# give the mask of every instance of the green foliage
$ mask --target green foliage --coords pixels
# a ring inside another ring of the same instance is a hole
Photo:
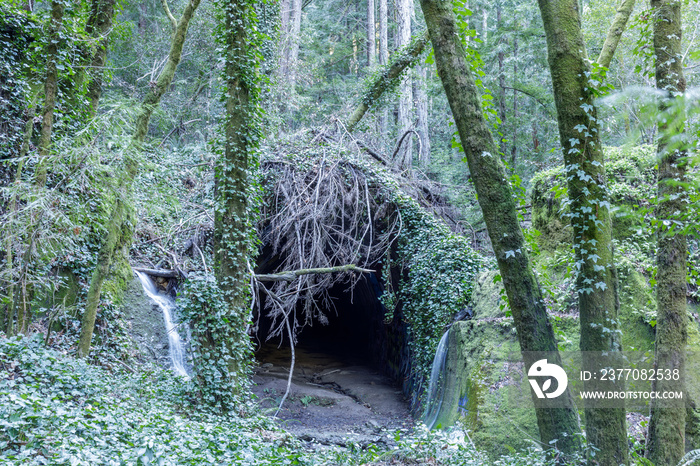
[[[402,315],[410,325],[411,347],[415,364],[414,369],[419,380],[428,377],[437,345],[446,327],[457,313],[465,308],[470,300],[474,279],[484,262],[483,258],[470,248],[469,241],[464,237],[451,233],[445,225],[426,212],[409,197],[400,195],[395,198],[403,227],[398,236],[395,265],[399,265],[405,272],[394,293],[387,293],[383,299],[390,313],[397,301],[402,304]]]
[[[183,413],[182,394],[186,387],[166,371],[124,373],[119,365],[109,371],[88,365],[45,348],[39,339],[2,339],[0,343],[0,417],[2,424],[0,439],[0,461],[15,464],[92,465],[176,464],[181,465],[222,464],[260,465],[305,464],[297,460],[301,455],[295,441],[282,432],[277,432],[268,418],[242,418],[199,412]]]
[[[0,6],[0,136],[0,160],[17,154],[22,143],[24,132],[24,122],[23,113],[29,89],[26,60],[29,48],[40,32],[39,26],[36,21],[18,10],[13,10],[4,4]]]
[[[271,465],[357,465],[401,460],[429,462],[437,466],[486,465],[552,465],[538,449],[507,455],[495,461],[476,451],[463,432],[431,432],[420,426],[413,432],[399,431],[387,434],[385,442],[394,446],[389,450],[374,444],[364,447],[350,443],[346,448],[331,447],[315,450],[307,449],[295,438],[277,428],[271,419],[256,415],[244,417],[209,411],[194,410],[187,404],[188,382],[173,377],[169,371],[141,369],[138,373],[125,372],[119,364],[108,370],[76,360],[44,347],[39,338],[0,338],[0,461],[7,464],[107,466],[232,464],[244,466]]]

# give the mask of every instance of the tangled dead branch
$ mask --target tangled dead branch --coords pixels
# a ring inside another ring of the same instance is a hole
[[[334,312],[334,306],[328,291],[338,283],[348,283],[350,291],[365,271],[383,256],[401,228],[400,211],[392,200],[397,191],[414,199],[427,210],[458,226],[449,215],[449,208],[438,186],[426,178],[407,177],[385,162],[386,158],[371,154],[374,160],[367,157],[367,149],[341,126],[297,134],[271,152],[275,155],[261,161],[265,199],[259,230],[268,257],[274,257],[274,270],[258,270],[262,274],[279,271],[328,270],[335,273],[297,273],[293,276],[257,275],[255,288],[267,296],[265,313],[272,323],[267,339],[287,334],[286,320],[290,321],[294,336],[303,328],[317,321],[325,325],[328,321],[327,312]],[[355,266],[342,268],[349,263]]]
[[[273,320],[268,338],[278,336],[285,331],[285,316],[290,317],[294,333],[317,320],[323,324],[327,323],[326,310],[335,309],[327,291],[338,282],[349,282],[351,288],[361,276],[358,272],[363,272],[381,256],[389,245],[397,224],[391,213],[392,208],[381,193],[381,189],[361,166],[353,162],[352,157],[343,157],[336,151],[341,147],[325,144],[316,146],[320,153],[277,158],[263,162],[263,168],[267,175],[265,179],[273,181],[269,189],[267,206],[261,218],[267,219],[261,229],[263,242],[271,248],[272,255],[282,258],[278,270],[329,269],[352,263],[358,266],[335,271],[342,273],[323,273],[295,274],[294,280],[276,280],[266,289],[276,298],[268,299],[268,316]],[[301,304],[300,312],[288,312],[297,308],[297,303]]]

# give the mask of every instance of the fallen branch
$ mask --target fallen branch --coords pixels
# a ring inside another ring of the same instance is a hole
[[[132,267],[133,270],[152,276],[160,277],[165,278],[180,278],[181,274],[175,270],[157,269],[153,269],[137,267]]]
[[[347,265],[323,268],[300,269],[291,271],[285,271],[273,274],[256,274],[255,278],[260,281],[292,281],[300,276],[314,274],[321,274],[341,272],[348,272],[369,273],[376,272],[373,270],[360,268],[351,263]]]
[[[403,71],[413,65],[421,55],[429,39],[427,31],[416,39],[405,49],[398,54],[384,69],[371,84],[363,96],[360,103],[349,118],[346,124],[347,131],[351,133],[355,127],[374,103],[376,103],[384,92],[397,82]]]

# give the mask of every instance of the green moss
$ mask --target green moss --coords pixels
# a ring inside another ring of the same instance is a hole
[[[102,291],[103,297],[109,299],[115,304],[121,304],[123,300],[125,291],[133,277],[133,271],[124,253],[120,252],[114,259],[111,268],[109,278],[104,282]]]
[[[653,326],[656,314],[656,305],[651,286],[643,275],[630,267],[618,267],[618,272],[620,279],[620,308],[619,317],[621,322],[623,351],[653,351],[655,338]]]

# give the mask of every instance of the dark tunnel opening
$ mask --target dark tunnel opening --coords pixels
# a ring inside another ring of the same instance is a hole
[[[323,310],[329,322],[325,325],[318,321],[306,326],[299,332],[295,348],[298,358],[310,354],[327,356],[332,360],[348,365],[369,367],[388,377],[395,386],[399,386],[407,397],[411,394],[407,382],[410,365],[405,325],[398,311],[391,322],[385,322],[386,310],[379,298],[383,291],[376,274],[364,274],[351,291],[348,283],[338,283],[329,290],[329,295],[334,307]],[[291,357],[288,338],[285,331],[282,340],[278,337],[266,341],[272,322],[264,310],[258,318],[256,337],[256,357],[260,364],[272,362],[289,366]],[[301,309],[295,310],[300,316]]]

